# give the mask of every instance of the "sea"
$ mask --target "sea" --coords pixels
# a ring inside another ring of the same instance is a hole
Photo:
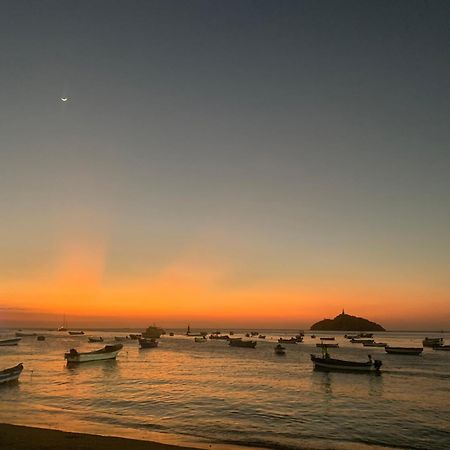
[[[141,350],[136,340],[127,339],[116,360],[81,364],[75,367],[67,367],[63,354],[72,348],[82,351],[100,349],[104,344],[88,343],[88,335],[104,337],[105,344],[114,343],[115,337],[142,330],[88,330],[84,336],[70,336],[65,332],[34,330],[46,336],[46,341],[37,341],[36,336],[23,337],[18,346],[0,348],[0,370],[23,362],[24,370],[18,383],[0,386],[0,422],[180,444],[195,444],[199,447],[217,449],[236,446],[290,450],[310,448],[325,449],[401,448],[410,449],[450,449],[450,353],[426,348],[421,356],[389,355],[381,348],[369,348],[350,343],[342,333],[306,333],[303,344],[285,344],[286,356],[278,356],[273,352],[278,338],[294,336],[299,330],[257,330],[267,338],[258,339],[255,349],[230,347],[226,341],[214,340],[198,343],[183,330],[171,330],[175,336],[162,335],[158,348]],[[381,374],[319,372],[313,369],[310,354],[321,354],[316,344],[323,336],[334,336],[340,348],[328,350],[333,357],[365,362],[370,354],[383,362]],[[410,332],[375,333],[374,339],[395,346],[422,346],[423,337],[444,337],[450,344],[450,333]],[[13,337],[16,330],[2,329],[0,338]],[[242,337],[247,330],[235,330],[235,337]]]

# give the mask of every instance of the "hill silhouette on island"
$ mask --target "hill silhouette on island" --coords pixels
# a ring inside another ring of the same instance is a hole
[[[310,329],[317,331],[386,331],[382,326],[376,323],[364,318],[354,316],[347,314],[343,311],[342,313],[337,316],[333,319],[324,319],[320,321],[313,324]]]

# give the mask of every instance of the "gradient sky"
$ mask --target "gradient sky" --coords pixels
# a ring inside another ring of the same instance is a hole
[[[129,1],[1,1],[0,10],[0,325],[58,325],[64,312],[72,325],[180,325],[281,326],[306,327],[323,317],[334,317],[342,309],[378,321],[390,328],[450,328],[450,1]]]

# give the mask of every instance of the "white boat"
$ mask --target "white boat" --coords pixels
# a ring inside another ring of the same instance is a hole
[[[94,361],[106,360],[111,359],[115,359],[117,355],[124,346],[121,344],[116,344],[114,345],[107,345],[102,349],[94,351],[88,352],[79,352],[75,349],[72,349],[64,355],[64,356],[68,363],[78,363]]]
[[[23,369],[23,367],[22,363],[21,363],[16,366],[2,370],[0,372],[0,384],[1,384],[18,380],[19,377]]]
[[[0,340],[0,346],[13,346],[18,344],[21,340],[20,336],[15,338],[3,339]]]

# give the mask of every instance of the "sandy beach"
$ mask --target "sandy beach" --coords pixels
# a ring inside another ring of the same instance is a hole
[[[0,424],[0,448],[3,450],[109,450],[194,450],[193,447],[178,446],[146,441],[86,434],[65,432],[53,430],[6,424]]]

